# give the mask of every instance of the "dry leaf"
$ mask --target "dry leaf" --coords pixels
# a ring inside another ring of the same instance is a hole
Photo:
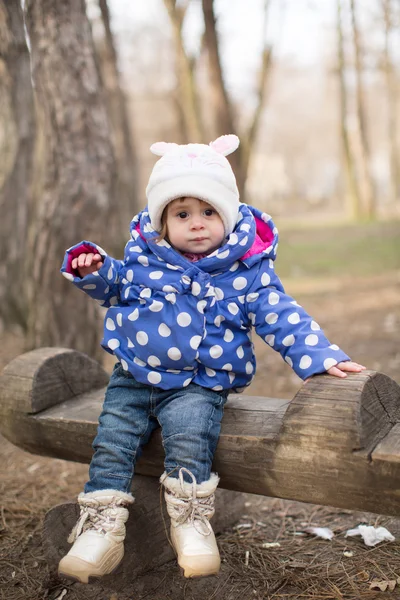
[[[370,584],[369,589],[373,590],[374,589],[378,589],[385,592],[388,586],[388,582],[387,581],[383,581],[373,580]]]
[[[356,578],[357,580],[366,582],[370,579],[370,575],[367,571],[363,570],[356,575]]]
[[[381,591],[394,591],[395,587],[398,582],[398,580],[385,580],[381,581],[377,580],[373,580],[370,584],[370,589],[378,589]]]

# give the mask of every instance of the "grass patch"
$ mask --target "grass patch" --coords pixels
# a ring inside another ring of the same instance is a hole
[[[277,271],[280,277],[299,278],[321,276],[371,276],[400,269],[400,222],[348,225],[337,227],[315,228],[296,230],[287,230],[282,233],[279,245],[277,263]]]

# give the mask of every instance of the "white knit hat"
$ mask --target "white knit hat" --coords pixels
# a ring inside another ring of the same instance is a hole
[[[163,211],[169,202],[175,199],[183,197],[194,197],[207,202],[217,210],[223,222],[225,229],[225,234],[229,235],[234,229],[237,219],[239,207],[239,194],[234,174],[230,165],[225,156],[236,150],[239,145],[239,138],[234,134],[222,136],[208,145],[204,144],[195,144],[179,145],[174,143],[158,142],[150,147],[151,152],[162,157],[156,163],[150,176],[146,191],[150,221],[156,231],[160,231],[162,226],[161,219]]]

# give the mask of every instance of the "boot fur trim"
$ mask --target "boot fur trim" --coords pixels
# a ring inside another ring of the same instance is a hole
[[[219,482],[219,476],[215,473],[211,473],[209,480],[205,481],[200,484],[196,484],[196,492],[199,497],[207,497],[215,492]],[[178,478],[170,477],[165,471],[160,478],[160,481],[166,489],[170,491],[177,496],[181,496],[182,494],[181,482]],[[191,494],[193,486],[193,484],[185,481],[184,480],[183,485],[185,492]]]
[[[135,500],[131,493],[125,493],[118,490],[110,489],[106,489],[93,492],[85,493],[83,492],[78,495],[78,500],[91,499],[101,500],[105,504],[111,503],[114,499],[118,499],[122,500],[128,504],[132,504]]]

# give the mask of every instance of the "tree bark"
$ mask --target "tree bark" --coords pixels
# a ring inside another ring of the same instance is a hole
[[[337,0],[337,39],[338,61],[338,69],[340,96],[340,133],[342,142],[343,156],[346,178],[346,183],[347,209],[350,217],[357,218],[360,216],[360,201],[355,169],[354,160],[351,148],[348,128],[347,124],[348,112],[347,91],[345,79],[345,61],[342,22],[341,7],[341,0]]]
[[[360,177],[359,187],[361,199],[363,217],[370,219],[374,217],[376,212],[375,207],[374,186],[371,174],[370,165],[370,152],[367,131],[365,104],[365,92],[363,78],[363,65],[360,35],[357,17],[356,6],[355,0],[350,0],[352,21],[353,39],[355,58],[357,118],[358,128],[359,169]]]
[[[268,46],[265,39],[266,35],[269,8],[271,0],[265,0],[264,11],[264,47],[262,53],[262,57],[257,92],[257,102],[252,119],[247,131],[247,134],[244,138],[242,145],[242,170],[244,181],[247,180],[251,156],[253,152],[260,124],[262,113],[265,105],[267,82],[271,70],[272,56],[272,48]]]
[[[397,116],[397,87],[396,78],[390,54],[389,45],[390,35],[392,31],[392,5],[391,0],[382,0],[382,9],[384,17],[385,31],[384,62],[384,68],[386,83],[388,103],[388,129],[390,160],[390,198],[393,203],[400,200],[400,162],[399,151],[397,143],[397,131],[398,127]]]
[[[4,142],[2,156],[2,166],[7,167],[0,193],[0,209],[1,213],[0,228],[0,318],[5,327],[17,324],[25,330],[27,325],[27,311],[25,289],[22,265],[26,259],[27,245],[27,225],[29,221],[32,201],[32,187],[36,123],[34,102],[31,81],[29,52],[26,44],[22,10],[19,2],[9,2],[0,0],[0,69],[2,73],[0,87],[2,99],[0,117],[4,133]]]
[[[104,239],[112,211],[115,165],[108,121],[95,62],[93,42],[83,0],[27,0],[26,5],[26,25],[31,44],[32,74],[43,123],[45,141],[46,163],[42,191],[37,198],[30,234],[30,259],[28,265],[29,287],[29,348],[61,344],[79,348],[93,356],[98,356],[101,325],[98,321],[97,306],[82,295],[78,294],[58,272],[66,248],[83,239]]]
[[[115,44],[110,22],[110,17],[107,0],[98,0],[105,34],[103,47],[99,49],[100,57],[100,65],[110,119],[112,139],[117,163],[117,175],[116,194],[117,202],[115,208],[118,212],[116,239],[125,239],[129,231],[130,218],[140,210],[138,186],[138,163],[131,130],[125,95],[122,89],[118,67],[118,61]]]
[[[216,22],[214,10],[213,0],[202,0],[202,4],[205,26],[205,46],[208,56],[210,87],[210,99],[214,117],[214,123],[215,137],[225,134],[237,133],[232,106],[225,86],[219,53],[218,40],[216,29]],[[240,145],[238,150],[228,157],[235,173],[240,194],[243,201],[244,193],[244,178],[242,170],[242,153]]]
[[[184,47],[182,36],[182,27],[187,5],[177,6],[176,0],[163,0],[167,9],[173,29],[178,84],[177,97],[177,105],[180,111],[180,120],[182,127],[182,131],[184,142],[204,142],[204,130],[201,117],[196,86],[194,65],[188,56]]]

